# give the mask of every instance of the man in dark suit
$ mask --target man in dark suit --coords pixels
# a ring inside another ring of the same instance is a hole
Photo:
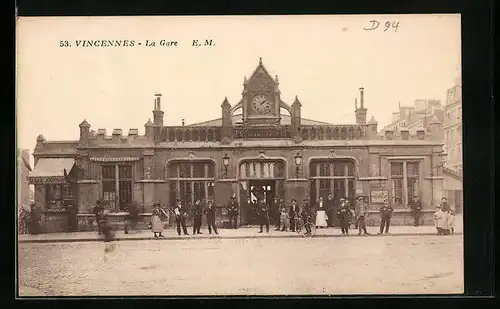
[[[260,226],[260,230],[259,233],[263,233],[263,227],[265,224],[266,228],[266,231],[268,234],[269,230],[269,223],[270,225],[269,218],[269,208],[264,198],[263,198],[259,201],[258,206],[258,214]]]
[[[327,221],[328,227],[333,227],[334,215],[335,214],[334,201],[333,195],[330,193],[329,193],[325,203],[328,220]]]
[[[296,227],[296,220],[300,212],[299,206],[294,198],[293,200],[292,198],[290,209],[289,207],[290,226],[290,231],[295,231]]]
[[[202,234],[200,230],[201,229],[202,221],[203,207],[202,209],[201,201],[199,200],[197,200],[193,208],[194,223],[193,226],[193,235],[198,234]]]
[[[182,225],[182,230],[184,235],[189,235],[187,231],[186,223],[187,213],[185,206],[183,206],[180,199],[179,198],[176,200],[176,204],[173,209],[175,216],[175,217],[177,228],[178,235],[181,235],[181,227]]]
[[[389,202],[386,198],[383,205],[379,208],[381,215],[381,221],[379,235],[383,233],[385,227],[385,234],[389,233],[390,221],[392,216],[393,210],[393,208]]]
[[[237,227],[237,218],[239,211],[239,206],[236,200],[236,194],[233,194],[231,197],[227,207],[227,210],[229,218],[230,227],[234,229],[238,228]]]
[[[215,234],[219,235],[215,224],[215,209],[211,200],[209,200],[207,204],[207,208],[204,211],[206,215],[207,224],[209,232],[209,234],[212,234],[212,229],[214,230]]]
[[[104,211],[101,200],[97,200],[96,203],[96,204],[93,209],[93,212],[97,223],[98,231],[99,236],[102,232],[101,226],[101,222],[103,217]]]
[[[414,226],[419,226],[421,213],[422,206],[421,202],[418,197],[419,196],[414,196],[410,206],[414,219]]]

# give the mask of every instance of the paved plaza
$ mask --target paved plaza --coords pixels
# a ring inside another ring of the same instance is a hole
[[[75,296],[162,295],[239,295],[356,294],[463,293],[463,235],[440,236],[434,235],[360,236],[340,237],[284,238],[263,237],[259,238],[224,238],[169,240],[133,240],[108,243],[91,241],[83,242],[19,243],[19,272],[20,296],[55,295]]]

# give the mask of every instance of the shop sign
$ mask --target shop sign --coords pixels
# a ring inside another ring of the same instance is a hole
[[[248,138],[252,139],[267,138],[291,138],[291,131],[287,128],[281,128],[271,127],[269,128],[239,128],[233,129],[233,138]]]
[[[372,203],[378,203],[382,204],[386,198],[387,200],[388,198],[388,191],[386,190],[371,190],[370,195],[371,204]]]

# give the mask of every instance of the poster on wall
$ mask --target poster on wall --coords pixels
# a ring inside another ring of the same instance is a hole
[[[370,193],[370,199],[371,203],[382,204],[386,198],[387,200],[388,198],[388,190],[372,190]]]

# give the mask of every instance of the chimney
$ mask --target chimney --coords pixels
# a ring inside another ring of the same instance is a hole
[[[425,130],[422,126],[421,128],[418,128],[416,132],[417,139],[422,140],[426,139],[425,138]]]
[[[407,128],[401,128],[400,131],[401,136],[402,140],[409,140],[409,129]]]
[[[153,122],[155,126],[159,126],[162,127],[163,125],[163,119],[164,113],[161,108],[161,94],[157,93],[156,95],[155,93],[154,107],[153,114],[154,118]]]
[[[358,90],[360,90],[360,108],[363,109],[364,107],[364,88],[362,87]]]
[[[106,129],[98,129],[97,132],[97,139],[100,140],[104,140],[106,136]]]
[[[129,129],[128,136],[130,138],[135,138],[138,134],[138,129]]]
[[[114,129],[112,133],[113,140],[114,142],[118,142],[121,141],[122,134],[122,130],[120,129]]]
[[[387,131],[386,129],[384,133],[385,135],[385,139],[388,140],[392,140],[394,136],[394,133],[392,129],[387,129]]]
[[[355,101],[355,105],[356,109],[355,112],[356,120],[356,124],[366,124],[367,109],[365,108],[364,107],[364,88],[361,87],[359,90],[360,90],[360,108],[357,108],[357,100]]]

